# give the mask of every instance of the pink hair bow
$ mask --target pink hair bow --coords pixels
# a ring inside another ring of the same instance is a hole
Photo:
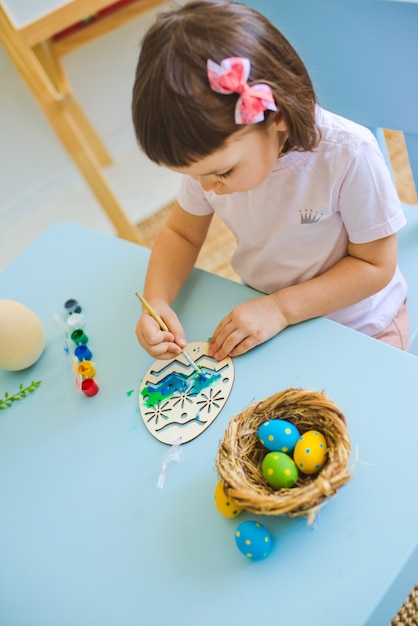
[[[253,124],[264,120],[264,110],[278,111],[271,88],[265,84],[256,84],[252,86],[247,84],[251,66],[249,58],[239,57],[230,57],[221,61],[220,65],[208,59],[207,64],[207,74],[210,86],[214,92],[225,94],[229,94],[236,93],[240,94],[235,107],[235,122],[238,124]]]

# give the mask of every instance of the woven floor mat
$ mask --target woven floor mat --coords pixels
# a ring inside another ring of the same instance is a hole
[[[231,266],[230,259],[235,248],[235,239],[231,233],[217,216],[216,214],[212,221],[208,235],[197,260],[196,267],[216,274],[234,281],[239,281],[239,278]],[[137,226],[143,245],[151,248],[159,231],[165,222],[172,208],[171,203],[154,214],[140,222]]]
[[[394,179],[401,202],[409,204],[417,204],[418,200],[406,149],[403,133],[398,131],[386,130],[384,132],[393,171]]]

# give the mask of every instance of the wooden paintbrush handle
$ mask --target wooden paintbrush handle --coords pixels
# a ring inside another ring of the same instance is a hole
[[[152,307],[139,292],[136,292],[135,294],[141,302],[150,315],[152,316],[159,325],[162,330],[166,332],[170,332],[169,329],[165,323],[160,316],[156,313]]]

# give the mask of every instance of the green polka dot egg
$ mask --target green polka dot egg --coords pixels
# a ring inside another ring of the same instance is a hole
[[[290,488],[294,486],[298,478],[298,470],[292,458],[283,452],[277,451],[272,451],[265,456],[262,462],[262,472],[265,479],[273,489]]]
[[[285,420],[277,419],[272,420],[267,420],[260,425],[257,432],[259,440],[268,450],[284,452],[288,454],[292,453],[296,443],[300,437],[300,432],[292,423]]]
[[[324,465],[327,459],[327,444],[323,434],[315,430],[311,430],[306,432],[300,437],[295,446],[293,457],[298,470],[307,475],[313,474],[320,471]]]

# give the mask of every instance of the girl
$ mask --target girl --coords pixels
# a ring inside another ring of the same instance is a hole
[[[322,315],[403,349],[408,350],[408,319],[406,307],[406,283],[398,268],[396,233],[406,222],[388,170],[374,138],[366,128],[319,108],[308,72],[295,50],[278,30],[262,15],[242,4],[217,0],[200,0],[160,15],[144,38],[136,72],[132,109],[137,140],[151,160],[183,175],[177,203],[153,246],[143,293],[171,330],[165,333],[145,310],[139,320],[136,331],[139,342],[155,359],[173,358],[186,344],[185,332],[171,306],[191,270],[206,236],[215,211],[236,236],[237,246],[231,263],[243,282],[265,294],[234,308],[215,328],[208,353],[218,359],[240,355],[277,334],[289,325]]]

